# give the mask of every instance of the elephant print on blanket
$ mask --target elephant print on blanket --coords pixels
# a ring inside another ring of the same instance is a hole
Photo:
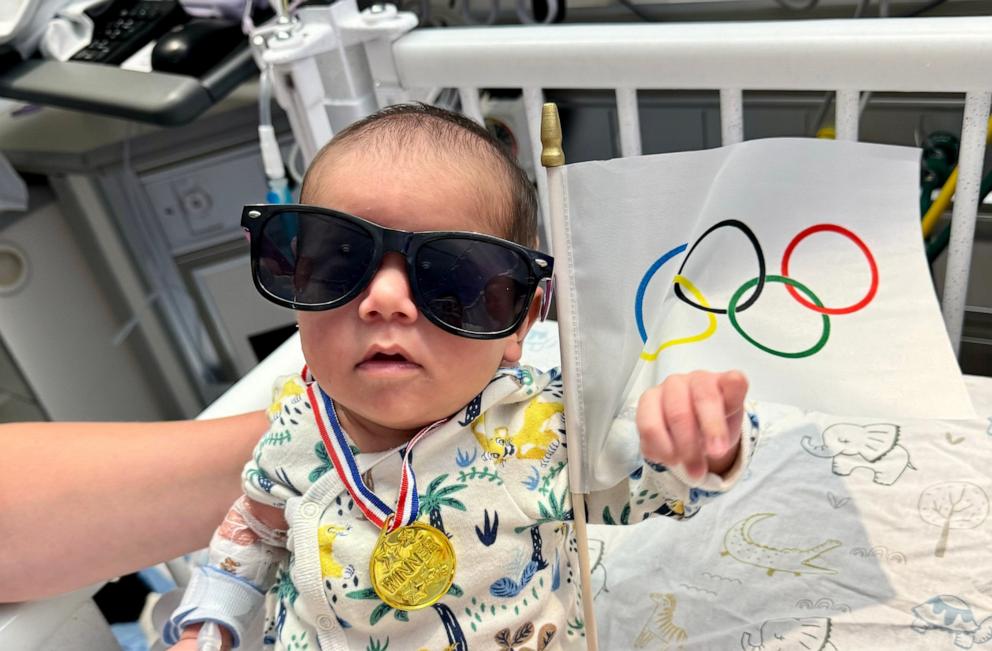
[[[743,632],[741,640],[742,651],[793,651],[797,650],[810,651],[836,651],[836,646],[830,642],[831,622],[830,618],[787,618],[768,620],[763,623],[756,642],[750,632]]]
[[[869,424],[864,426],[850,423],[836,423],[823,430],[821,443],[814,443],[811,437],[804,437],[801,442],[803,448],[812,455],[823,458],[832,458],[832,473],[846,477],[862,467],[872,473],[874,483],[888,486],[894,484],[907,468],[915,470],[907,450],[898,443],[900,427],[890,423]]]

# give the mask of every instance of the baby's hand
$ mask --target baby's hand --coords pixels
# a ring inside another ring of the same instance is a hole
[[[185,628],[176,644],[169,648],[169,651],[198,651],[199,646],[197,638],[202,625],[200,624],[193,624]],[[231,649],[231,637],[226,628],[219,627],[222,639],[221,649],[227,650]]]
[[[181,639],[176,644],[169,648],[169,651],[197,651],[198,647],[197,639],[193,638],[188,639]]]
[[[742,419],[744,415],[743,403],[748,385],[746,377],[739,371],[722,372],[696,371],[688,374],[676,374],[669,376],[660,384],[645,391],[639,401],[636,420],[640,435],[641,452],[646,460],[668,466],[682,464],[690,478],[699,479],[709,472],[721,475],[732,465],[738,455]]]

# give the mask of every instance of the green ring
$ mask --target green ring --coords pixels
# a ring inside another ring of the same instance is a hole
[[[759,279],[756,277],[744,283],[735,293],[730,300],[727,313],[732,326],[743,338],[756,347],[768,353],[781,357],[795,359],[811,356],[820,351],[826,345],[830,332],[830,322],[827,314],[821,314],[823,323],[823,331],[819,340],[811,347],[803,351],[793,353],[779,351],[764,345],[747,334],[737,321],[736,308],[738,301],[747,290],[756,285]],[[765,282],[778,282],[794,287],[802,292],[818,307],[823,307],[823,304],[813,292],[800,282],[788,277],[776,275],[766,275]]]

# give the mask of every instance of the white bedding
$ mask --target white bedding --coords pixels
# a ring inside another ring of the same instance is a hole
[[[980,420],[964,421],[872,419],[811,413],[787,406],[758,405],[758,413],[765,427],[748,473],[740,484],[684,522],[657,517],[631,526],[593,525],[589,532],[600,649],[763,649],[788,651],[894,649],[992,649],[992,520],[989,516],[992,477],[992,377],[966,377],[966,382]],[[529,339],[526,358],[537,366],[554,364],[558,345],[554,330],[543,326]],[[826,431],[830,449],[818,449]]]
[[[992,483],[992,420],[957,421],[875,420],[810,413],[787,407],[759,406],[759,414],[767,425],[743,482],[688,521],[679,522],[658,518],[627,527],[595,525],[591,530],[597,615],[602,649],[852,649],[919,649],[992,648],[992,519],[988,518]],[[992,414],[992,378],[966,378],[978,414]],[[837,457],[819,457],[806,450],[822,440],[824,431]]]

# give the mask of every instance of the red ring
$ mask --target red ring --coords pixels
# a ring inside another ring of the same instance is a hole
[[[858,311],[869,304],[877,292],[879,281],[879,275],[876,262],[871,252],[867,246],[859,237],[849,230],[834,224],[817,224],[802,231],[795,236],[786,248],[782,260],[782,276],[789,277],[788,269],[789,261],[794,250],[801,241],[810,235],[820,232],[832,232],[845,236],[861,249],[867,260],[871,271],[871,282],[867,294],[858,302],[850,306],[837,308],[821,307],[816,305],[798,293],[795,288],[790,285],[786,285],[786,289],[801,305],[820,314],[839,315],[848,314]]]

